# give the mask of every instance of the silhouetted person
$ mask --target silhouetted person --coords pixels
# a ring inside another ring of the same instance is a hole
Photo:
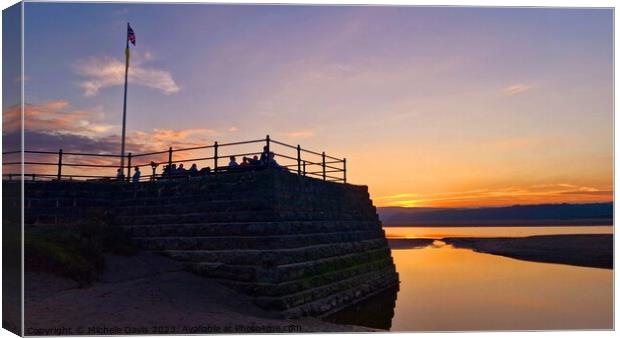
[[[116,177],[119,181],[124,179],[124,176],[122,168],[118,168],[120,169],[117,169],[117,173]]]
[[[286,171],[290,171],[286,167],[279,165],[275,159],[275,153],[270,151],[268,161],[268,166],[271,167],[280,169]]]
[[[269,156],[268,147],[266,146],[263,147],[263,152],[261,153],[260,160],[261,164],[266,165],[267,165],[269,160]]]
[[[163,171],[163,175],[166,176],[172,176],[176,174],[176,164],[172,163],[174,164],[169,165],[164,167]]]
[[[187,170],[185,169],[183,164],[181,162],[175,172],[178,175],[185,175],[187,174]]]
[[[140,169],[137,165],[134,170],[134,175],[132,177],[132,182],[134,183],[138,183],[140,180],[141,174]]]
[[[238,162],[237,164],[235,156],[230,156],[230,160],[228,164],[228,167],[236,167],[238,166]]]
[[[198,172],[197,166],[194,162],[188,171],[190,175],[196,175]]]
[[[249,165],[250,165],[249,160],[249,158],[245,157],[243,157],[243,160],[241,164],[239,165],[245,167]]]
[[[275,159],[275,153],[273,152],[269,152],[268,157],[268,158],[267,162],[268,166],[274,167],[278,167],[279,165]]]
[[[207,167],[200,169],[199,172],[200,175],[207,175],[211,173],[211,168],[207,166]]]
[[[248,158],[248,161],[249,165],[256,166],[260,165],[261,163],[261,162],[256,154],[252,158]]]

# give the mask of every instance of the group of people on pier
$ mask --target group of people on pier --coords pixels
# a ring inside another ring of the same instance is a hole
[[[275,153],[268,150],[265,145],[261,154],[260,158],[256,155],[249,157],[244,156],[241,163],[237,162],[236,156],[230,156],[228,165],[225,167],[218,167],[217,172],[236,172],[261,168],[268,167],[278,168],[282,170],[288,171],[287,167],[279,165],[275,159]],[[160,178],[167,178],[172,177],[177,178],[184,177],[203,176],[211,174],[212,170],[209,166],[199,169],[194,162],[189,169],[184,168],[184,164],[182,162],[177,166],[174,162],[169,165],[164,165]],[[141,175],[140,166],[134,166],[134,173],[131,178],[131,182],[136,183],[140,181]],[[123,171],[120,167],[117,171],[117,180],[124,180],[124,175]],[[155,170],[157,163],[151,161],[151,167]],[[150,179],[155,180],[154,176]]]

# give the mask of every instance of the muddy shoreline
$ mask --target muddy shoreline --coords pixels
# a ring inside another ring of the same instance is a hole
[[[457,248],[464,248],[473,250],[477,252],[492,254],[518,259],[537,262],[563,264],[586,267],[613,269],[613,234],[593,234],[591,235],[547,235],[523,237],[462,238],[444,238],[440,240]],[[391,249],[412,249],[432,245],[434,239],[389,239]]]

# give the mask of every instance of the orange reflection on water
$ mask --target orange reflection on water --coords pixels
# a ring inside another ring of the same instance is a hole
[[[477,253],[466,249],[457,249],[447,246],[431,246],[421,249],[393,250],[392,252],[401,280],[391,331],[442,331],[465,330],[531,330],[554,329],[611,329],[613,324],[613,270],[528,262],[493,255]]]
[[[535,226],[513,227],[490,227],[486,226],[476,227],[395,227],[383,226],[387,238],[427,238],[438,239],[452,237],[522,237],[540,235],[571,234],[613,234],[613,226]]]

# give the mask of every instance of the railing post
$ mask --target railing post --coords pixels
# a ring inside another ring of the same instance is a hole
[[[344,158],[343,161],[343,174],[344,182],[346,185],[347,179],[347,173],[346,158]]]
[[[306,162],[304,159],[303,164],[303,176],[306,176]]]
[[[12,181],[12,174],[8,174],[9,181]]]
[[[130,151],[127,156],[128,157],[127,168],[127,182],[130,182],[131,172],[131,162],[132,154]]]
[[[270,136],[268,135],[266,135],[266,148],[267,154],[265,155],[269,156],[270,152]]]
[[[62,171],[62,162],[63,150],[61,149],[59,149],[58,156],[58,161],[57,176],[57,180],[61,181]]]
[[[214,173],[217,173],[218,167],[218,143],[216,140],[214,143]]]
[[[168,155],[168,175],[169,179],[171,178],[172,174],[172,160],[173,152],[172,147],[169,147]]]
[[[324,150],[322,153],[322,162],[323,176],[323,180],[326,180],[326,158]]]
[[[35,175],[37,175],[33,173],[32,176],[32,181],[35,181]]]
[[[297,147],[297,161],[298,171],[298,175],[301,175],[301,148],[299,144]]]

